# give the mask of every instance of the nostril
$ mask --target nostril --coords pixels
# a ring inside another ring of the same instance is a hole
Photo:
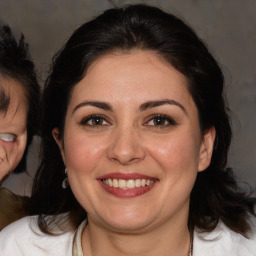
[[[108,156],[110,160],[120,162],[118,163],[125,164],[130,164],[139,161],[144,158],[145,154],[145,152],[143,148],[139,143],[139,141],[136,137],[131,134],[130,136],[126,135],[122,135],[117,136],[115,140],[113,140],[111,145],[108,150]]]

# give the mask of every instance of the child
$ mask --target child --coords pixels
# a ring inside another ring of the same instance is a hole
[[[40,95],[40,88],[36,76],[33,62],[28,58],[28,46],[24,41],[24,36],[22,35],[18,43],[12,34],[11,30],[7,25],[0,28],[0,230],[10,223],[25,215],[22,205],[23,198],[16,195],[1,186],[4,180],[8,177],[11,172],[19,173],[25,171],[26,165],[26,155],[33,136],[36,130],[37,122],[37,107]]]

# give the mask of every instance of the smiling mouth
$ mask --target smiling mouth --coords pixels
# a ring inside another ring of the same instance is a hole
[[[127,190],[131,189],[140,188],[152,185],[156,180],[144,179],[130,179],[126,180],[122,179],[102,179],[102,181],[106,186],[115,188],[119,188],[123,190]]]

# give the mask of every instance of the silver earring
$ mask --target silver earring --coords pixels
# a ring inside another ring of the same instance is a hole
[[[63,180],[62,184],[62,188],[65,189],[69,186],[68,177],[67,177]],[[67,174],[67,168],[65,168],[65,174]]]

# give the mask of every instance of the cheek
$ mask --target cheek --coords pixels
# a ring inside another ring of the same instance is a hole
[[[12,170],[14,170],[17,166],[21,160],[24,154],[25,149],[27,144],[27,133],[24,133],[24,134],[20,136],[15,144],[14,148],[12,152],[13,156],[12,157],[13,164],[12,162]]]
[[[78,136],[71,140],[65,139],[65,158],[66,166],[68,170],[68,177],[71,188],[75,196],[81,205],[86,209],[90,209],[92,202],[96,201],[93,199],[95,195],[94,190],[97,185],[96,177],[99,166],[103,166],[100,163],[104,157],[105,148],[103,148],[104,143],[98,139],[86,137],[85,138]]]
[[[65,158],[67,167],[70,172],[78,174],[87,174],[91,171],[95,169],[100,160],[104,150],[104,143],[102,143],[97,139],[92,138],[83,136],[74,136],[72,140],[66,139],[65,142]]]
[[[167,176],[169,171],[172,175],[176,174],[179,175],[184,172],[193,171],[197,172],[198,167],[199,153],[199,144],[197,141],[196,137],[188,134],[176,135],[176,137],[174,134],[160,139],[151,140],[147,145],[148,151],[158,164],[165,170],[165,173]]]
[[[10,165],[7,157],[8,155],[8,153],[6,147],[2,141],[0,139],[0,181],[2,180],[4,176],[8,174],[10,169]],[[1,181],[0,183],[1,185]]]
[[[0,168],[1,176],[3,176],[11,172],[16,168],[20,161],[23,155],[24,151],[24,150],[21,151],[18,147],[17,142],[1,142],[0,149]]]

